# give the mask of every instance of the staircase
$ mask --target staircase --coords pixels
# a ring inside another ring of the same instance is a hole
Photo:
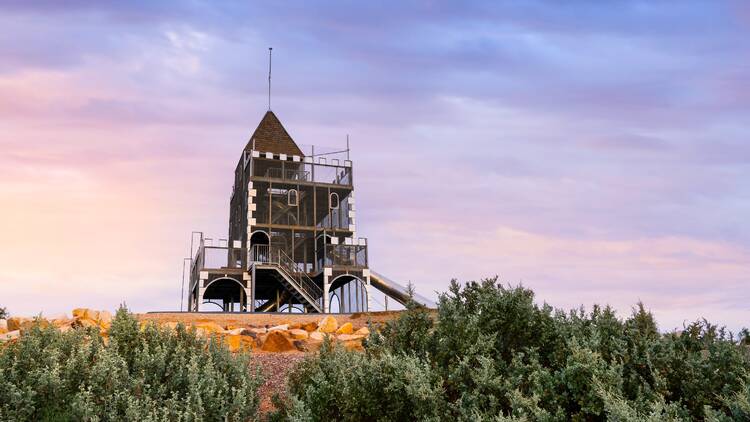
[[[253,245],[253,248],[251,257],[254,263],[272,266],[276,271],[273,275],[295,299],[301,303],[305,304],[306,310],[313,310],[319,313],[323,312],[323,291],[306,273],[299,271],[296,264],[283,250],[265,245]]]

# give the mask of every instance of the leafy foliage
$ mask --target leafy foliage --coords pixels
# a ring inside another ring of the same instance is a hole
[[[8,313],[6,308],[4,307],[0,307],[0,319],[6,319],[9,317],[9,313]]]
[[[113,320],[108,346],[96,330],[74,330],[63,333],[54,328],[35,325],[16,342],[0,348],[0,420],[17,421],[43,420],[110,421],[130,420],[149,421],[225,421],[245,421],[255,417],[259,402],[257,392],[259,377],[249,371],[247,355],[233,356],[222,344],[198,338],[194,331],[187,331],[180,324],[175,332],[150,325],[141,331],[137,320],[122,307]]]
[[[441,296],[435,319],[426,310],[410,305],[406,313],[369,337],[364,355],[325,346],[319,356],[309,358],[289,379],[289,400],[277,417],[292,420],[419,420],[576,421],[747,420],[750,412],[750,357],[746,331],[737,337],[705,321],[694,322],[680,332],[660,334],[652,315],[640,302],[627,319],[619,319],[611,308],[595,306],[589,313],[582,309],[566,312],[535,304],[532,290],[499,285],[496,278],[459,286],[454,280],[448,293]]]

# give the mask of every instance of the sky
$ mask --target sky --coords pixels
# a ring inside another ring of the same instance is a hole
[[[502,282],[534,289],[537,301],[565,309],[609,303],[625,318],[639,300],[654,313],[663,331],[703,318],[735,330],[750,324],[750,7],[747,2],[668,1],[344,2],[70,2],[9,0],[0,9],[0,303],[12,313],[56,315],[80,306],[111,309],[124,302],[135,311],[179,309],[182,258],[188,255],[190,232],[198,229],[210,237],[226,237],[229,199],[236,159],[267,108],[267,47],[274,47],[272,108],[297,143],[340,147],[349,134],[355,173],[358,235],[368,237],[370,267],[394,280],[413,283],[419,293],[435,298],[454,278],[462,282],[497,276]]]

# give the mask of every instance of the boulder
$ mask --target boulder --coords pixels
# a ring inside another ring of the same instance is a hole
[[[231,352],[237,352],[243,349],[242,335],[233,335],[232,334],[224,336],[224,341],[228,347]]]
[[[33,324],[33,319],[24,317],[12,317],[7,320],[7,331],[11,332],[13,331],[30,328]]]
[[[302,351],[309,351],[309,349],[306,342],[302,340],[294,340],[293,343],[297,350]]]
[[[257,339],[259,334],[254,331],[250,329],[243,329],[241,333],[240,334],[244,336],[254,338],[252,339]]]
[[[338,328],[338,323],[336,319],[332,316],[328,315],[321,320],[318,324],[317,331],[325,333],[335,333]]]
[[[309,322],[304,324],[303,324],[301,328],[309,332],[317,331],[318,325],[316,322]]]
[[[337,335],[336,339],[339,341],[343,342],[350,341],[360,341],[365,337],[364,335],[352,334],[339,334],[341,335]]]
[[[20,336],[20,330],[15,330],[6,333],[0,334],[0,342],[15,340],[19,338]]]
[[[353,329],[353,325],[349,322],[347,322],[340,327],[336,330],[336,334],[343,334],[345,335],[352,334],[354,330]]]
[[[357,340],[351,340],[353,341],[348,341],[342,342],[343,345],[345,349],[355,351],[364,351],[361,341]]]
[[[112,320],[113,318],[111,313],[107,311],[102,311],[98,312],[98,317],[97,319],[101,326],[106,324],[107,326],[111,325]]]
[[[359,335],[368,336],[370,333],[370,329],[369,331],[368,327],[363,327],[359,329],[353,333]]]
[[[269,332],[274,331],[285,331],[289,329],[289,324],[282,324],[284,325],[279,325],[272,327],[268,329]]]
[[[262,344],[261,350],[268,352],[284,352],[297,350],[293,343],[282,332],[277,330],[269,332]]]
[[[303,340],[308,338],[309,337],[309,333],[305,330],[301,329],[290,329],[288,332],[292,339],[299,340]]]
[[[211,334],[223,334],[227,331],[220,325],[213,322],[202,322],[204,323],[199,323],[195,325],[196,329],[200,332],[201,330],[206,333]]]
[[[245,330],[242,328],[236,328],[232,329],[228,329],[226,330],[226,334],[231,335],[236,335],[238,336],[242,334]]]
[[[268,332],[266,328],[261,328],[253,327],[245,330],[243,333],[251,332],[257,334],[255,335],[265,334]]]
[[[76,319],[85,318],[88,310],[85,308],[77,308],[72,310],[72,315],[73,319]]]
[[[8,324],[6,319],[0,319],[0,334],[4,334],[8,332]]]
[[[59,318],[53,319],[51,322],[54,327],[60,328],[66,325],[68,325],[72,324],[73,320],[69,319],[66,317],[61,317]]]
[[[315,332],[311,332],[309,335],[309,340],[312,341],[317,342],[321,342],[329,335],[316,331]]]
[[[78,328],[89,328],[93,327],[100,328],[100,327],[97,321],[87,318],[78,318],[80,319],[76,319],[73,323],[73,327]]]

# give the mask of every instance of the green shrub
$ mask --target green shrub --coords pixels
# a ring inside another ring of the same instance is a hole
[[[747,345],[747,330],[737,337],[702,320],[689,325],[681,332],[661,334],[651,313],[640,303],[626,320],[619,319],[611,308],[595,306],[589,313],[581,309],[565,312],[534,303],[534,293],[526,288],[500,286],[495,278],[461,286],[453,282],[448,293],[441,296],[435,323],[425,310],[410,305],[408,311],[367,340],[364,353],[325,349],[319,356],[310,358],[290,379],[289,400],[278,416],[291,420],[490,420],[573,421],[612,420],[621,421],[658,420],[746,420],[750,412],[750,356]],[[392,408],[381,409],[370,403],[380,398]],[[430,398],[413,392],[429,392]]]
[[[440,379],[423,360],[410,356],[383,354],[367,356],[361,353],[351,353],[326,341],[318,356],[309,357],[300,364],[289,377],[289,387],[293,401],[286,404],[286,416],[294,420],[331,421],[410,420],[413,414],[420,415],[420,419],[438,421],[442,412]],[[374,390],[380,394],[374,395]]]
[[[138,321],[122,307],[113,320],[108,346],[96,330],[74,330],[63,333],[52,327],[34,326],[16,342],[0,348],[0,420],[7,421],[215,421],[245,421],[255,417],[259,402],[257,391],[260,377],[250,371],[246,355],[233,355],[222,345],[213,340],[205,341],[180,325],[175,332],[152,325],[140,331]]]

